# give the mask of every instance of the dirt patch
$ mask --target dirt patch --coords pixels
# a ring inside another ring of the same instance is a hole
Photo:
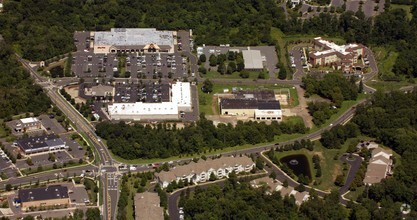
[[[340,165],[339,164],[335,164],[332,174],[332,179],[333,183],[335,181],[337,176],[341,174],[342,174],[342,170]]]
[[[288,104],[288,96],[284,94],[276,94],[275,97],[276,100],[279,100],[281,105],[287,106]]]
[[[216,96],[212,96],[212,103],[211,107],[212,109],[213,115],[219,115],[219,113],[217,111],[218,98]]]
[[[302,117],[304,122],[305,126],[311,128],[313,127],[312,117],[309,113],[307,107],[307,101],[305,97],[304,98],[305,93],[304,89],[303,89],[299,86],[295,86],[296,88],[299,100],[299,105],[296,107],[289,110],[294,114]]]
[[[65,90],[73,99],[74,97],[75,103],[86,103],[86,100],[85,99],[78,96],[79,92],[79,86],[77,85],[73,85],[75,86],[71,86],[65,87]]]

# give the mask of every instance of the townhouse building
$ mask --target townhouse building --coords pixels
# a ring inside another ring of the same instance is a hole
[[[252,159],[246,156],[241,157],[222,157],[218,159],[210,160],[201,160],[196,163],[192,162],[188,164],[183,166],[179,166],[174,168],[169,171],[164,171],[155,174],[156,181],[158,181],[162,188],[166,188],[171,182],[175,181],[177,182],[181,180],[191,182],[195,184],[208,181],[213,173],[218,179],[224,178],[228,178],[230,173],[235,172],[236,174],[244,172],[249,172],[256,166]]]

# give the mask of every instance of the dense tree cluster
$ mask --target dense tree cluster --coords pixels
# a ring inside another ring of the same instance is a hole
[[[334,73],[330,73],[325,75],[322,79],[309,75],[303,78],[303,86],[306,91],[306,95],[317,94],[325,98],[330,99],[334,103],[336,107],[340,107],[344,100],[356,100],[358,93],[358,89],[353,78],[349,80],[345,79],[341,74]]]
[[[308,105],[308,109],[309,113],[313,118],[313,123],[318,126],[323,124],[326,120],[330,119],[331,116],[337,112],[337,109],[333,108],[333,105],[330,103],[321,101],[318,101],[314,102],[309,102]]]
[[[357,125],[353,123],[349,123],[345,125],[337,125],[332,128],[329,130],[325,131],[322,133],[320,141],[323,146],[329,149],[340,149],[347,139],[357,137],[360,133],[359,129]]]
[[[112,1],[92,1],[82,0],[58,1],[48,0],[40,2],[31,0],[26,1],[5,1],[3,14],[0,18],[0,29],[5,39],[16,44],[18,51],[22,52],[24,57],[34,60],[43,60],[71,51],[74,47],[72,38],[74,31],[93,30],[108,30],[113,27],[121,28],[154,27],[158,29],[183,30],[193,29],[193,33],[197,35],[196,44],[224,44],[243,45],[274,44],[270,34],[271,25],[276,25],[284,19],[284,15],[275,2],[271,0],[240,1],[228,0],[203,1],[193,0],[170,1],[164,0],[147,0],[136,2],[122,0]]]
[[[46,111],[50,106],[51,103],[49,99],[45,94],[40,86],[36,85],[33,85],[33,81],[27,71],[23,69],[13,54],[14,54],[10,46],[6,45],[4,41],[0,41],[0,110],[0,118],[12,119],[10,116],[26,112],[32,112],[36,115]]]
[[[223,189],[216,185],[211,185],[204,189],[197,187],[192,195],[189,191],[181,196],[179,204],[184,206],[185,219],[273,219],[346,219],[348,216],[348,212],[343,206],[339,204],[338,192],[333,192],[323,199],[319,198],[315,192],[310,192],[311,196],[309,200],[303,203],[299,209],[295,203],[294,197],[282,197],[279,192],[274,192],[270,195],[266,195],[267,186],[262,187],[255,189],[251,188],[249,183],[240,181],[238,184],[232,177],[225,184]]]
[[[402,92],[393,91],[395,92],[387,93],[378,92],[374,94],[370,103],[363,105],[357,107],[357,113],[353,120],[359,127],[363,134],[376,138],[377,141],[391,148],[401,156],[401,164],[395,167],[394,174],[394,178],[390,178],[379,184],[374,185],[369,188],[369,197],[377,202],[397,202],[410,204],[413,210],[417,210],[417,194],[415,190],[417,187],[417,155],[417,149],[414,144],[417,143],[417,116],[416,112],[417,106],[417,92],[405,94]]]
[[[247,144],[255,144],[274,141],[275,135],[297,133],[305,133],[307,130],[303,124],[296,124],[283,122],[281,123],[274,122],[269,125],[262,123],[250,121],[246,122],[239,121],[236,126],[229,124],[220,124],[216,127],[213,122],[208,120],[202,115],[198,122],[187,125],[182,129],[177,128],[166,124],[158,124],[154,127],[148,125],[144,126],[140,124],[128,125],[123,122],[116,124],[108,122],[99,123],[96,127],[96,131],[98,135],[107,140],[107,144],[110,150],[115,154],[125,159],[148,158],[165,158],[176,155],[187,155],[229,147]]]
[[[185,218],[194,219],[251,219],[293,219],[298,217],[297,206],[296,206],[293,198],[282,198],[279,192],[275,192],[271,195],[266,195],[265,192],[266,188],[262,188],[254,189],[250,187],[249,183],[245,182],[237,184],[232,180],[228,180],[225,185],[224,190],[217,185],[212,185],[204,189],[197,187],[193,195],[186,194],[184,198],[184,208]]]

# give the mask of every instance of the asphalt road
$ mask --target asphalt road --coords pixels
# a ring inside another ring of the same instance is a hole
[[[113,165],[113,161],[107,148],[101,141],[99,137],[95,134],[95,130],[93,126],[77,111],[66,101],[58,93],[58,89],[50,82],[37,74],[35,70],[31,68],[27,61],[23,60],[20,56],[16,54],[19,60],[26,69],[30,72],[31,76],[35,78],[35,82],[42,86],[47,92],[47,94],[56,105],[74,124],[77,132],[86,134],[99,156],[96,155],[95,159],[100,159],[100,164],[99,175],[103,169],[108,170],[108,172],[114,171],[116,170]],[[116,213],[115,210],[117,202],[118,192],[117,190],[116,193],[111,193],[112,197],[110,196],[106,196],[104,200],[103,207],[107,207],[114,208],[114,210],[109,210],[109,212],[103,212],[103,220],[112,219],[112,213]],[[108,189],[105,187],[103,187],[103,193],[107,195]],[[103,182],[104,186],[108,185]],[[105,181],[103,177],[101,181]]]
[[[8,184],[11,184],[12,186],[30,184],[30,183],[34,184],[39,180],[40,182],[44,182],[50,180],[56,180],[58,175],[60,178],[68,176],[70,177],[74,175],[74,174],[78,176],[82,174],[85,171],[89,170],[88,175],[93,175],[97,174],[98,170],[96,166],[90,165],[84,165],[84,166],[69,168],[57,169],[55,170],[42,173],[38,173],[27,176],[14,178],[10,178],[0,183],[2,188],[6,188],[4,187]]]
[[[339,190],[339,194],[342,195],[348,192],[349,188],[355,177],[357,172],[359,169],[363,160],[360,156],[356,155],[352,155],[352,156],[354,159],[353,160],[349,160],[348,157],[350,156],[346,155],[344,155],[339,159],[343,162],[345,162],[350,165],[349,173],[348,174],[346,178],[345,184]]]

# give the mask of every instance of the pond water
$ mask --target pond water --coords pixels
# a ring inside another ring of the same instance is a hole
[[[310,178],[310,181],[312,177],[310,171],[308,160],[306,156],[302,154],[297,154],[295,155],[291,155],[281,158],[280,162],[287,165],[293,172],[296,176],[299,176],[301,174]]]

